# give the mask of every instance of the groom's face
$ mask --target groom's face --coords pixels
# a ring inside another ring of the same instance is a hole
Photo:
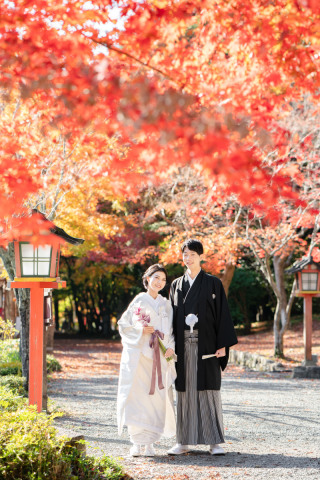
[[[202,259],[202,255],[200,255],[196,252],[192,250],[190,250],[186,247],[183,251],[183,261],[186,266],[191,269],[195,269],[200,267],[200,264]]]

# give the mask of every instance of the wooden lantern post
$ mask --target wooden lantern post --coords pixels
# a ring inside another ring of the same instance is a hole
[[[29,339],[29,405],[37,405],[38,412],[42,412],[43,378],[44,350],[43,336],[44,330],[44,321],[43,317],[44,305],[44,289],[51,288],[61,288],[66,286],[66,282],[57,278],[56,281],[49,281],[42,279],[39,281],[30,281],[30,279],[24,281],[19,278],[15,278],[15,282],[11,282],[11,288],[30,288],[30,316]]]
[[[312,349],[312,297],[320,297],[320,263],[313,261],[313,257],[307,257],[295,263],[286,273],[295,273],[297,288],[295,294],[298,297],[303,297],[304,301],[304,321],[303,325],[304,349],[304,364],[313,364]]]
[[[40,246],[36,247],[30,243],[30,237],[26,236],[14,242],[16,273],[16,277],[11,284],[11,288],[30,288],[30,315],[29,338],[29,405],[37,405],[38,412],[42,412],[43,390],[44,348],[44,289],[66,288],[66,282],[61,280],[58,276],[59,269],[60,243],[67,242],[76,245],[83,243],[84,240],[75,238],[70,236],[58,227],[54,226],[50,228],[50,233],[56,235],[60,239],[54,246],[48,245]],[[39,221],[48,222],[44,215],[37,211],[33,211],[33,215],[39,215]]]

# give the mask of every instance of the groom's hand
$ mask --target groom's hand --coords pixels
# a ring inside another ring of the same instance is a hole
[[[223,348],[219,349],[215,352],[216,357],[222,357],[226,355],[226,350],[224,346]]]

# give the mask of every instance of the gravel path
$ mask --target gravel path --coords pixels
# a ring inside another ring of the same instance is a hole
[[[175,443],[173,439],[164,439],[156,445],[157,456],[153,458],[139,457],[132,460],[128,455],[130,445],[126,434],[120,439],[117,433],[115,409],[116,405],[117,379],[116,374],[90,376],[90,373],[70,373],[64,378],[58,375],[50,383],[49,396],[68,414],[54,422],[61,433],[71,436],[83,435],[90,444],[87,448],[88,453],[95,455],[107,454],[120,457],[127,473],[137,480],[152,479],[171,480],[229,480],[237,478],[241,480],[252,479],[263,480],[294,479],[320,479],[320,381],[290,379],[287,374],[259,374],[255,372],[246,372],[237,367],[230,367],[223,379],[222,395],[226,436],[226,456],[213,457],[199,447],[187,455],[176,457],[166,456],[166,450]],[[86,372],[90,372],[90,364],[88,360]]]

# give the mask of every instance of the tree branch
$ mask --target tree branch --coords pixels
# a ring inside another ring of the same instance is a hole
[[[291,311],[295,297],[296,285],[296,280],[294,280],[291,290],[288,302],[286,309],[287,317],[290,318],[291,312]]]
[[[319,213],[316,218],[315,222],[311,239],[308,254],[308,256],[311,257],[312,253],[313,250],[317,243],[316,236],[318,232],[319,227],[320,213]]]
[[[178,82],[172,77],[161,70],[153,66],[148,63],[142,61],[133,55],[115,46],[108,42],[105,42],[99,41],[95,39],[90,39],[95,43],[101,45],[121,55],[123,55],[138,63],[144,67],[152,70],[158,73],[164,77],[180,87],[182,90],[185,86],[185,85]]]

